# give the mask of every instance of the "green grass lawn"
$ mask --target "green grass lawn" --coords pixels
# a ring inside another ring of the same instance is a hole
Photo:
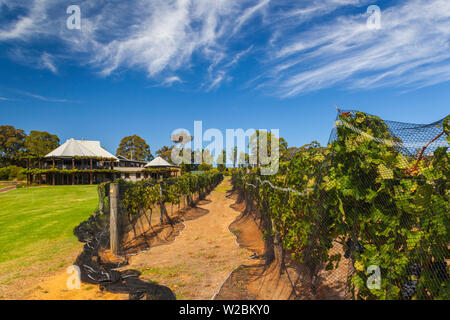
[[[0,277],[0,285],[26,274],[31,275],[38,275],[43,272],[55,270],[62,267],[66,262],[69,251],[73,256],[73,250],[81,246],[73,234],[73,229],[81,222],[87,219],[96,208],[98,199],[96,185],[89,186],[60,186],[36,187],[12,190],[0,194],[0,274],[8,274],[8,278]]]

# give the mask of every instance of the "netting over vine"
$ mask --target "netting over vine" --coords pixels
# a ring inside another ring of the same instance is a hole
[[[439,136],[436,140],[431,143],[425,150],[424,155],[431,155],[439,147],[447,147],[449,143],[445,140],[446,135],[439,135],[444,131],[439,127],[442,126],[445,119],[442,119],[429,124],[417,124],[386,120],[383,120],[384,124],[386,125],[390,135],[394,138],[393,142],[400,152],[411,157],[417,157],[424,146],[425,146],[436,137]],[[344,110],[336,116],[336,125],[341,125],[340,114],[346,114],[355,115],[356,110]],[[337,129],[335,126],[332,130],[328,143],[331,143],[337,139]],[[380,143],[386,143],[386,141],[381,140],[377,137],[372,137]]]
[[[322,148],[317,142],[303,146],[291,161],[281,164],[278,174],[274,176],[260,176],[257,169],[237,172],[232,179],[235,187],[245,194],[246,199],[256,204],[257,209],[270,217],[272,229],[268,232],[278,234],[282,241],[283,248],[292,258],[306,267],[310,274],[312,293],[317,298],[319,282],[329,281],[326,287],[330,292],[337,289],[335,284],[343,279],[347,280],[342,297],[346,298],[349,292],[353,298],[373,299],[450,299],[450,286],[448,269],[450,237],[450,159],[448,149],[450,126],[450,117],[429,125],[418,125],[384,121],[379,117],[356,111],[340,111],[328,145]]]

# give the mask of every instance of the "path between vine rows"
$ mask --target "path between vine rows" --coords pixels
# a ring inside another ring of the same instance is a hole
[[[197,206],[209,211],[209,213],[196,219],[184,222],[185,227],[181,234],[170,244],[154,247],[131,258],[130,263],[126,268],[136,269],[142,272],[142,278],[148,281],[154,281],[171,288],[179,299],[211,299],[217,292],[232,271],[241,265],[250,265],[256,262],[250,258],[252,252],[238,246],[235,235],[227,228],[241,213],[229,207],[234,203],[234,200],[226,198],[226,192],[231,186],[227,178]],[[24,299],[127,299],[129,295],[102,292],[95,286],[82,283],[80,289],[68,290],[66,284],[68,276],[64,270],[34,285]]]

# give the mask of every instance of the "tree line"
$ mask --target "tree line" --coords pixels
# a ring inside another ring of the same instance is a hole
[[[3,170],[3,174],[0,174],[0,180],[15,178],[19,169],[27,166],[27,159],[34,159],[41,158],[59,146],[61,141],[57,135],[44,131],[33,130],[28,134],[23,130],[10,125],[0,125],[0,168],[9,168]],[[239,167],[245,167],[250,165],[250,156],[253,153],[257,153],[257,148],[259,136],[257,133],[252,137],[250,137],[249,148],[249,154],[241,151],[238,155],[238,148],[235,147],[227,153],[226,150],[220,151],[215,160],[210,150],[206,149],[198,150],[192,150],[184,146],[183,141],[189,141],[185,136],[183,140],[178,136],[171,137],[172,146],[165,145],[154,153],[173,164],[171,155],[174,148],[179,147],[184,152],[189,153],[191,158],[191,164],[181,164],[182,171],[187,172],[195,170],[207,171],[212,169],[212,165],[215,161],[218,171],[226,171],[227,155],[234,168]],[[116,151],[116,156],[122,156],[128,159],[138,161],[150,161],[154,158],[149,145],[143,138],[135,134],[122,138]],[[290,160],[297,151],[295,147],[288,148],[287,142],[283,138],[279,138],[280,152],[281,161]],[[201,155],[202,162],[198,165],[193,162]]]
[[[4,167],[10,165],[24,165],[24,158],[39,158],[43,157],[50,152],[55,149],[60,145],[60,140],[58,136],[45,131],[39,131],[33,130],[27,135],[24,130],[16,128],[10,125],[0,125],[0,167]],[[140,161],[148,161],[153,158],[149,146],[144,139],[136,135],[124,137],[121,141],[116,152],[117,156],[121,155],[129,159]]]
[[[0,180],[4,180],[21,179],[20,170],[27,166],[27,159],[35,159],[42,158],[60,145],[60,138],[55,134],[44,131],[33,130],[28,134],[23,130],[10,125],[0,125]],[[150,147],[144,139],[134,134],[134,135],[122,138],[116,151],[116,156],[123,156],[130,160],[143,161],[149,161],[153,159]]]

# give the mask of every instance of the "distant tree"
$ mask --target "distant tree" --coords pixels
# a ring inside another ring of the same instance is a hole
[[[239,153],[239,158],[238,163],[239,167],[247,167],[249,164],[249,156],[248,154],[241,151],[240,155]]]
[[[181,169],[182,173],[186,173],[192,171],[198,170],[199,166],[199,164],[195,164],[193,160],[194,160],[195,152],[193,151],[189,148],[183,148],[185,149],[181,149],[181,152],[180,157],[184,157],[184,154],[187,154],[187,158],[190,159],[190,163],[186,163],[182,162],[178,165],[182,168]]]
[[[176,144],[178,148],[183,149],[184,149],[186,145],[192,141],[194,137],[190,135],[187,131],[183,130],[179,130],[171,135],[171,141]]]
[[[202,162],[199,166],[199,170],[204,171],[208,171],[212,169],[212,165],[208,163],[204,162]]]
[[[218,154],[216,161],[217,169],[220,171],[225,171],[226,169],[226,150],[222,150],[222,152]]]
[[[169,162],[172,163],[171,156],[172,151],[174,147],[174,146],[169,147],[167,146],[163,146],[158,150],[156,151],[156,155],[160,156],[160,157]]]
[[[287,151],[286,154],[285,159],[282,159],[288,161],[289,161],[293,159],[296,153],[298,153],[301,149],[297,147],[290,147],[285,151]]]
[[[205,162],[212,165],[212,164],[214,161],[213,155],[212,155],[210,150],[208,149],[202,149],[202,162]]]
[[[15,164],[20,154],[23,149],[26,136],[23,129],[17,129],[12,126],[4,125],[0,127],[0,165],[5,166],[9,164]]]
[[[214,162],[214,158],[209,149],[205,149],[199,150],[201,149],[196,149],[192,154],[192,162],[195,163],[195,162],[200,163],[205,162],[211,164]]]
[[[236,168],[236,166],[238,159],[238,150],[237,146],[234,146],[232,150],[230,155],[230,159],[233,164],[233,167]]]
[[[183,173],[198,169],[198,164],[194,165],[193,162],[194,153],[190,147],[190,143],[193,138],[186,130],[178,130],[171,135],[170,140],[175,144],[172,148],[171,154],[171,158],[172,162],[177,163],[181,161],[186,157],[190,163],[180,163],[181,168]],[[175,154],[178,154],[180,158],[172,159],[172,151],[175,151]]]
[[[197,165],[202,162],[203,162],[203,158],[202,157],[203,151],[199,150],[201,149],[195,149],[197,150],[193,150],[191,155],[192,163],[196,163]]]
[[[57,135],[54,135],[44,131],[31,131],[29,135],[25,139],[24,145],[25,147],[25,152],[29,155],[35,157],[42,157],[44,156],[59,146],[60,140]]]
[[[256,131],[250,138],[248,146],[251,154],[252,158],[256,159],[256,166],[260,166],[263,159],[260,159],[259,148],[263,147],[267,148],[266,153],[269,158],[272,156],[272,139],[278,139],[278,147],[279,155],[282,160],[287,157],[287,151],[288,145],[285,139],[281,137],[282,138],[277,138],[273,133],[269,131],[270,132],[265,133],[257,129]],[[263,146],[262,140],[263,134],[267,134],[267,145]]]
[[[136,135],[131,136],[127,136],[122,139],[116,152],[116,155],[125,157],[131,160],[144,161],[149,161],[153,159],[149,146],[144,139]]]
[[[280,137],[279,140],[279,147],[280,157],[282,161],[286,161],[289,160],[289,156],[288,145],[287,141],[282,137]]]

